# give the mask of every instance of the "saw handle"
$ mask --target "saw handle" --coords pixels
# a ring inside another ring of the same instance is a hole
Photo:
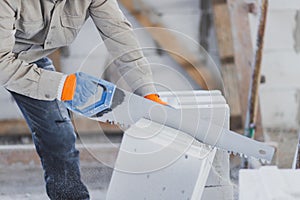
[[[84,106],[76,106],[70,101],[66,102],[67,107],[71,110],[80,114],[86,117],[98,116],[111,110],[112,101],[116,87],[113,83],[88,75],[82,72],[77,72],[87,81],[89,81],[97,85],[97,89],[94,94],[89,98],[87,100]]]

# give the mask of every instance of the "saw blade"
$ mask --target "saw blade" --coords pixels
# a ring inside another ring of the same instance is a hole
[[[274,148],[263,143],[253,140],[222,127],[225,122],[225,119],[216,122],[212,120],[205,120],[201,119],[201,110],[196,108],[190,109],[176,109],[169,106],[161,105],[149,100],[118,88],[117,88],[114,95],[112,105],[112,111],[102,114],[102,116],[92,117],[93,120],[105,122],[114,122],[119,125],[124,131],[131,125],[136,123],[142,117],[186,133],[190,135],[201,142],[220,149],[233,153],[237,153],[242,156],[247,157],[251,157],[269,162],[271,161],[274,153]]]

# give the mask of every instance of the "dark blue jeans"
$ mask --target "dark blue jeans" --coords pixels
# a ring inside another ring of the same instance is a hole
[[[56,100],[54,101],[43,101],[34,99],[11,92],[23,114],[32,132],[33,139],[37,152],[40,157],[44,172],[47,193],[51,200],[84,200],[89,199],[89,194],[87,189],[81,180],[79,165],[79,152],[75,147],[76,136],[68,111],[62,103]],[[34,63],[36,63],[39,67],[49,70],[55,70],[50,59],[44,58]]]

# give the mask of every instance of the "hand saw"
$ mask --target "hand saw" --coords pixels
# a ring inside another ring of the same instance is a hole
[[[96,121],[116,123],[121,126],[122,129],[126,129],[131,125],[136,123],[142,117],[186,133],[203,143],[213,146],[225,151],[245,157],[251,157],[259,159],[263,162],[271,162],[274,152],[274,148],[263,143],[253,140],[227,129],[222,127],[222,120],[217,123],[211,120],[205,120],[201,119],[201,110],[196,108],[190,109],[177,109],[170,106],[164,106],[129,92],[116,87],[114,84],[103,80],[92,77],[90,77],[99,87],[97,93],[88,101],[86,105],[79,108],[75,107],[69,106],[70,109],[84,116]]]

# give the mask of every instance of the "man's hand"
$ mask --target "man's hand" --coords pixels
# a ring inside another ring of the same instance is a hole
[[[72,74],[67,76],[64,82],[63,87],[61,91],[61,97],[59,100],[63,101],[66,103],[71,103],[73,107],[80,107],[86,104],[92,96],[94,96],[97,92],[97,90],[98,84],[89,78],[89,76],[83,73],[79,72],[79,73]]]
[[[69,109],[79,108],[84,106],[88,103],[94,102],[92,98],[97,94],[98,87],[98,83],[93,80],[90,76],[84,73],[80,72],[66,76],[66,78],[62,80],[62,82],[60,88],[58,92],[58,100],[63,101]],[[157,94],[149,94],[151,95],[146,95],[144,98],[148,99],[163,105],[168,105],[167,103],[161,100]]]
[[[152,94],[144,96],[144,98],[148,99],[163,105],[168,105],[168,104],[160,99],[158,94]]]

